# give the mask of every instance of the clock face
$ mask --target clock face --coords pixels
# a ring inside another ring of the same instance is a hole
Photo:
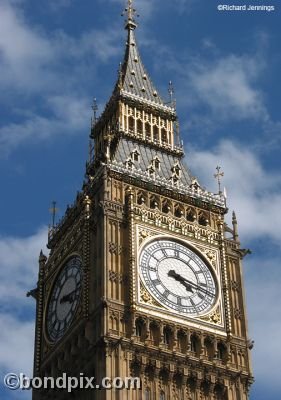
[[[202,259],[188,247],[175,241],[174,240],[156,240],[148,244],[143,250],[140,257],[140,276],[142,281],[149,292],[156,300],[166,308],[190,316],[194,316],[204,314],[210,310],[215,304],[217,296],[217,285],[214,277],[210,269]]]
[[[52,342],[60,339],[72,323],[80,298],[82,278],[81,259],[77,256],[70,259],[66,264],[58,276],[52,291],[47,310],[47,318],[46,322],[48,335]]]

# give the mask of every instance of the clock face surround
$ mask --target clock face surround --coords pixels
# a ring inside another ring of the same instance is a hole
[[[161,305],[170,310],[188,316],[197,316],[208,313],[215,305],[217,298],[217,282],[215,277],[207,263],[186,245],[171,239],[157,239],[148,243],[143,249],[140,255],[140,277],[144,285],[148,291]]]
[[[82,264],[81,260],[77,255],[69,259],[57,277],[53,288],[51,294],[47,309],[46,320],[46,326],[49,339],[53,342],[58,341],[64,334],[71,324],[78,306],[81,292],[82,276]]]

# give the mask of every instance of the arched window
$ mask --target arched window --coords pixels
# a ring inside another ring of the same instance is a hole
[[[186,215],[186,219],[191,222],[195,222],[194,221],[196,218],[196,213],[194,209],[190,208],[187,211]]]
[[[167,214],[171,209],[171,204],[170,202],[166,200],[166,201],[163,202],[162,211],[163,212]]]
[[[160,170],[160,161],[158,157],[156,156],[153,160],[153,164],[156,170]]]
[[[151,398],[150,393],[150,389],[148,388],[145,389],[145,394],[144,399],[146,400],[150,400]]]
[[[204,342],[205,347],[205,351],[206,355],[210,361],[211,360],[214,358],[214,345],[212,340],[208,337],[207,337]]]
[[[187,336],[184,331],[179,331],[177,335],[178,342],[178,346],[179,350],[181,353],[185,353],[187,348]]]
[[[167,131],[164,129],[162,129],[161,132],[161,137],[162,143],[166,144],[168,141],[167,135]]]
[[[218,343],[217,348],[217,356],[218,360],[225,361],[226,357],[226,348],[224,344],[222,343]]]
[[[129,130],[130,132],[134,132],[135,128],[134,121],[134,119],[131,115],[128,119]]]
[[[190,348],[191,352],[196,353],[194,354],[198,355],[199,349],[199,341],[196,335],[193,334],[190,339]]]
[[[137,120],[137,133],[140,135],[142,135],[143,131],[143,124],[141,120]]]
[[[153,345],[157,346],[159,345],[160,337],[160,331],[158,326],[153,321],[150,325],[150,334],[151,340]]]
[[[145,124],[145,135],[146,139],[151,140],[151,126],[148,122],[146,123]]]
[[[153,129],[153,139],[154,141],[158,141],[159,139],[159,128],[156,126],[154,126]]]
[[[183,208],[179,205],[177,207],[176,205],[175,211],[175,215],[177,218],[181,218],[183,216],[184,212]]]
[[[163,331],[163,340],[164,344],[169,346],[171,342],[171,330],[167,327],[165,327]]]
[[[165,393],[162,391],[160,394],[159,400],[165,400]]]
[[[207,226],[209,221],[208,220],[207,215],[204,213],[202,212],[199,214],[198,223],[203,226]]]
[[[136,326],[136,336],[140,338],[141,338],[142,334],[143,326],[142,321],[138,320],[136,322],[135,328]]]
[[[137,149],[136,149],[132,151],[131,156],[132,160],[137,162],[139,161],[140,153]]]

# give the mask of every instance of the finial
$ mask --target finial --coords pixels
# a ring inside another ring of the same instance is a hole
[[[97,100],[95,97],[93,101],[92,109],[94,113],[94,125],[96,124],[97,120],[97,113],[98,109]]]
[[[54,201],[52,202],[52,206],[49,210],[52,215],[52,228],[56,227],[55,226],[55,222],[56,214],[58,210],[58,208],[56,208],[56,201]]]
[[[238,241],[239,237],[238,232],[238,225],[235,211],[233,211],[232,216],[233,233],[233,239],[236,241]]]
[[[140,15],[136,14],[136,10],[137,9],[133,8],[133,0],[127,0],[128,4],[124,11],[121,15],[124,16],[126,12],[127,16],[127,20],[125,25],[125,29],[132,30],[134,30],[137,26],[136,22],[135,21],[135,15],[138,16]]]
[[[217,172],[218,173],[214,174],[214,177],[217,179],[218,183],[219,192],[220,196],[222,194],[221,187],[221,179],[224,175],[224,172],[221,172],[221,167],[219,166],[216,167]]]
[[[122,68],[122,64],[120,61],[119,65],[118,74],[118,84],[120,90],[122,87],[122,83],[123,73]]]
[[[90,137],[89,144],[89,151],[88,155],[89,159],[88,162],[91,163],[92,161],[93,150],[94,148],[93,143],[91,138]]]

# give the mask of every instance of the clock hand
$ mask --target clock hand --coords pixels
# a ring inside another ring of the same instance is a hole
[[[172,277],[184,285],[184,283],[187,283],[188,287],[185,285],[188,291],[191,291],[193,294],[193,291],[192,287],[195,288],[205,294],[213,297],[216,296],[212,293],[200,287],[200,286],[176,273],[173,269],[168,272],[168,276]]]
[[[186,281],[181,275],[177,274],[174,270],[170,270],[168,273],[168,276],[173,277],[176,281],[180,282],[184,287],[185,285],[186,290],[193,293],[193,290],[190,284],[186,282]]]
[[[183,278],[183,279],[198,290],[207,295],[214,297],[215,295],[215,294],[211,292],[206,290],[199,285],[198,285],[191,281],[185,278]]]
[[[72,303],[74,300],[74,296],[72,296],[76,293],[77,289],[76,287],[76,289],[69,293],[63,296],[60,301],[60,304],[66,303],[67,302]]]

